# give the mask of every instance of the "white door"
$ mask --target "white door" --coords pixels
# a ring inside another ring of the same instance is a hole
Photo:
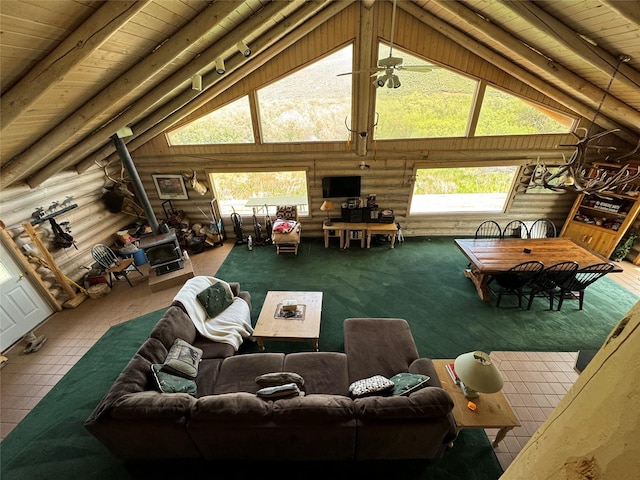
[[[54,309],[43,299],[35,288],[23,274],[20,267],[11,256],[0,240],[0,351],[4,351],[52,314]]]

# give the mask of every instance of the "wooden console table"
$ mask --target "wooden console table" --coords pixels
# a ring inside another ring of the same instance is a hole
[[[329,238],[336,237],[340,239],[340,248],[350,248],[351,232],[360,232],[360,243],[362,248],[364,248],[366,238],[366,248],[370,248],[371,240],[371,236],[375,234],[391,235],[391,248],[394,248],[397,232],[397,226],[395,222],[387,224],[381,223],[367,223],[345,222],[333,222],[329,225],[323,223],[323,228],[325,244],[326,249],[329,245]]]

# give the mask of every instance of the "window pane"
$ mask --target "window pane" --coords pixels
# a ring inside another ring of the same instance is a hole
[[[518,166],[494,166],[490,167],[447,168],[439,169],[418,169],[414,189],[410,213],[462,212],[485,211],[503,211],[514,177],[518,170]]]
[[[532,103],[487,85],[482,105],[475,134],[476,136],[500,135],[547,134],[556,133],[568,133],[573,125],[574,119],[536,104]]]
[[[212,112],[201,118],[187,125],[168,133],[169,143],[173,145],[220,144],[253,143],[254,139],[251,121],[251,117],[248,97],[245,96]]]
[[[336,76],[336,73],[348,72],[352,70],[352,46],[348,46],[258,91],[258,96],[263,142],[302,142],[347,140],[348,132],[345,126],[345,118],[351,115],[352,75]]]
[[[441,67],[434,65],[433,70],[426,72],[396,71],[402,86],[398,88],[381,87],[376,89],[376,110],[380,115],[375,134],[377,139],[460,137],[465,134],[477,82]],[[430,65],[429,63],[404,51],[394,48],[393,56],[403,58],[403,66]],[[379,44],[379,58],[389,57],[388,45]]]
[[[275,205],[294,204],[298,205],[298,216],[304,216],[308,215],[306,171],[282,171],[280,172],[244,172],[222,173],[210,173],[221,214],[229,215],[235,212],[242,215],[253,215],[253,206],[245,204],[251,199],[260,199],[254,202],[263,216],[264,212],[264,204],[270,205],[270,212],[275,214]]]

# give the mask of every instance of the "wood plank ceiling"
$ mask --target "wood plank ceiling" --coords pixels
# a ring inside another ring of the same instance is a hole
[[[0,158],[0,186],[4,188],[24,183],[33,188],[61,170],[74,168],[81,173],[115,152],[109,137],[124,126],[131,126],[135,135],[127,139],[132,148],[151,139],[196,109],[199,97],[215,86],[217,92],[224,91],[272,57],[275,44],[293,42],[354,3],[350,0],[282,1],[254,0],[124,0],[103,2],[91,0],[1,0],[0,5]],[[399,0],[397,7],[589,120],[601,108],[595,122],[604,129],[620,128],[619,137],[633,147],[640,135],[640,2],[620,0],[457,1],[443,0]],[[360,35],[354,67],[370,64],[371,45],[375,45],[373,22],[390,12],[382,0],[357,2],[361,12]],[[191,77],[202,74],[204,93],[191,89]],[[245,59],[235,46],[244,40],[253,52]],[[215,74],[216,58],[224,58],[226,75]],[[372,96],[360,93],[358,102]]]

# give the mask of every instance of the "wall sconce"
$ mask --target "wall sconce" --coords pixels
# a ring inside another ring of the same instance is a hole
[[[202,91],[202,76],[200,75],[194,75],[192,78],[192,87],[191,85],[192,90],[201,91]]]
[[[236,44],[236,46],[239,51],[244,57],[248,57],[251,55],[252,51],[247,45],[244,41],[241,41]]]
[[[224,60],[222,57],[218,57],[215,61],[216,68],[216,72],[220,75],[222,75],[226,72]]]

